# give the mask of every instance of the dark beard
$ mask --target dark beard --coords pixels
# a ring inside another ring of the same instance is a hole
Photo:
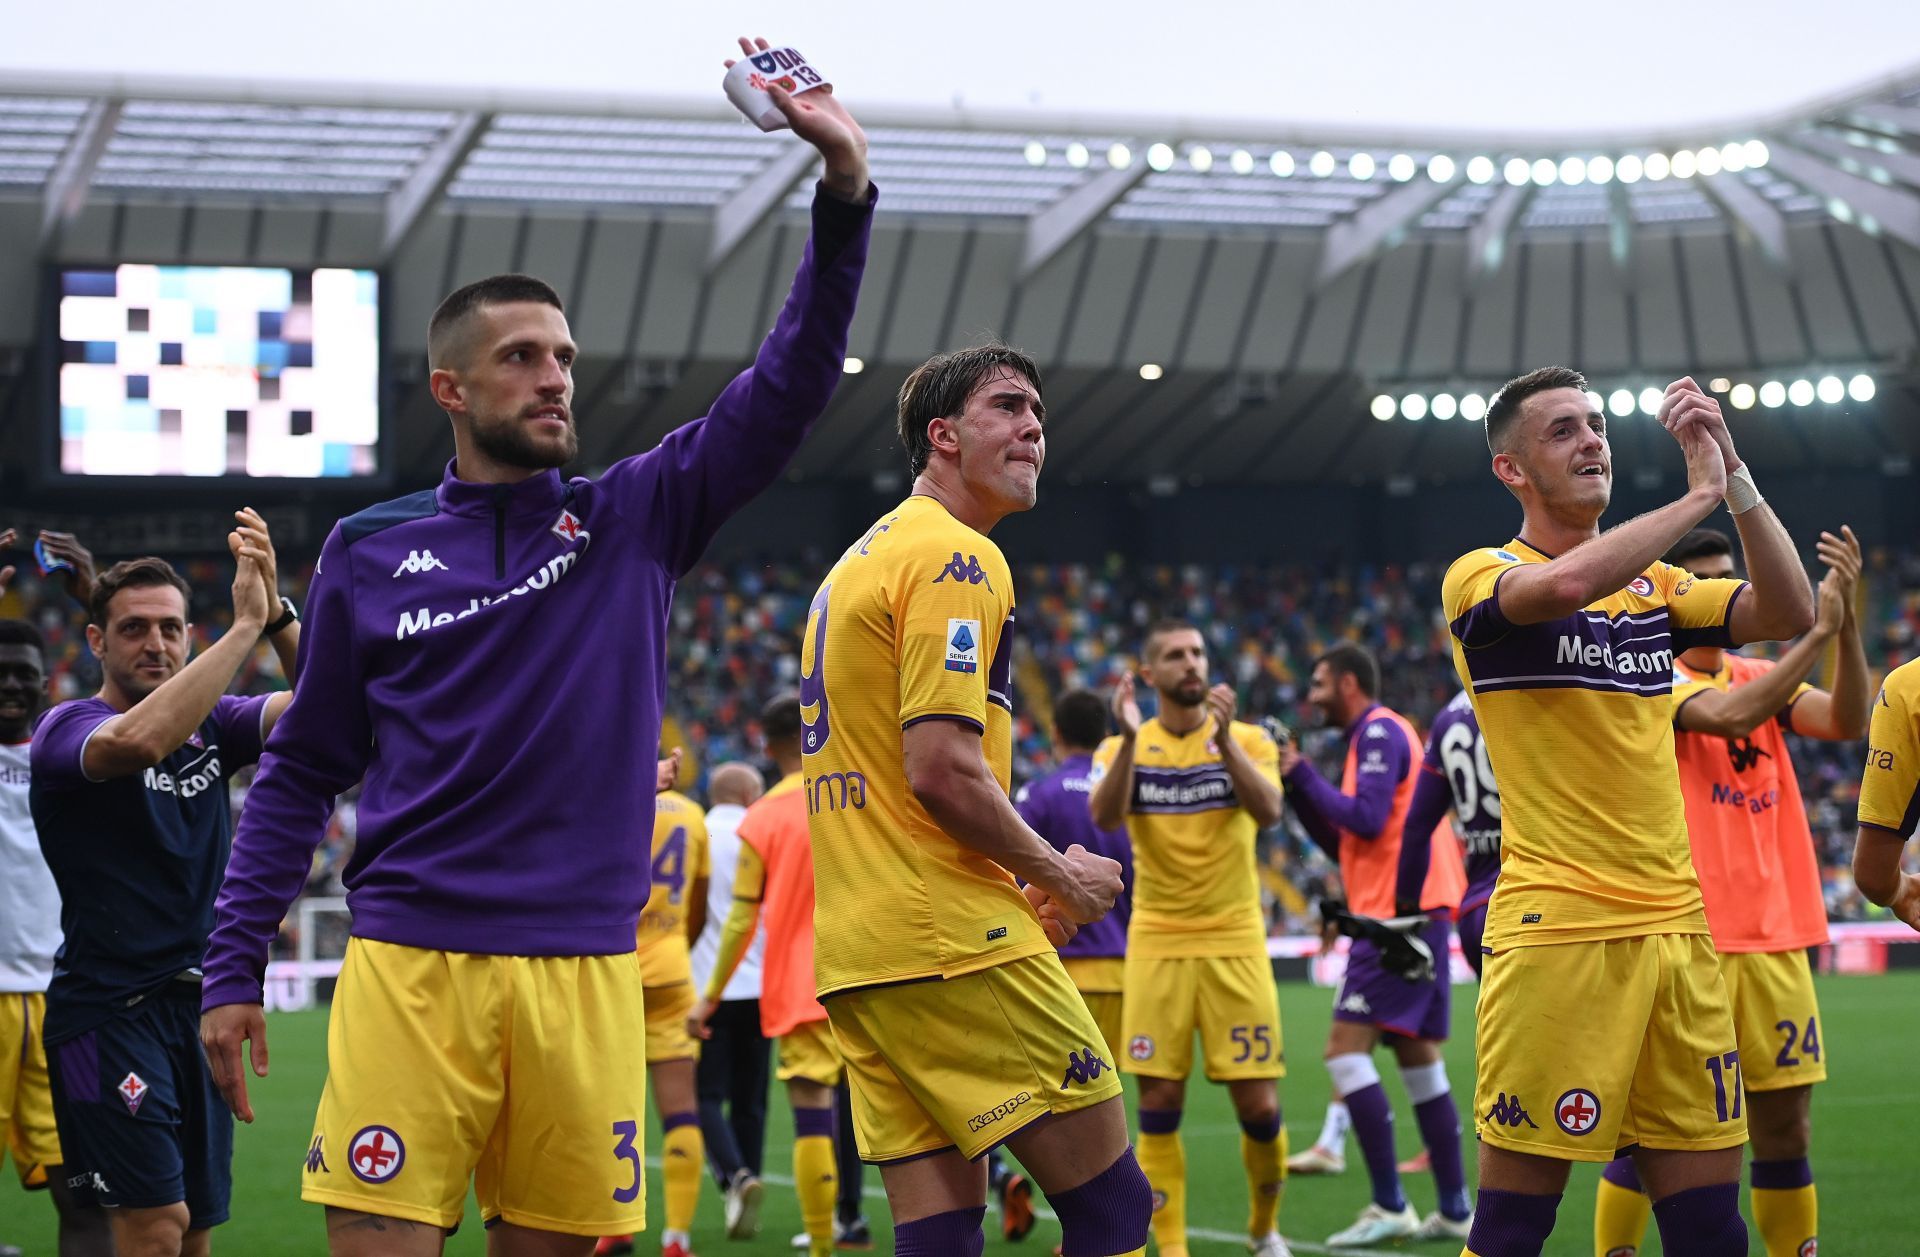
[[[1196,696],[1189,698],[1182,690],[1177,690],[1167,693],[1165,697],[1171,703],[1188,708],[1196,708],[1204,705],[1207,700],[1207,690],[1203,685]]]
[[[572,461],[578,452],[578,435],[570,421],[564,447],[556,451],[538,448],[516,420],[496,425],[476,423],[471,427],[475,445],[480,452],[497,463],[533,471],[560,467]]]

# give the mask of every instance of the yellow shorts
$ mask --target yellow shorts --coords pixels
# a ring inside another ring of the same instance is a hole
[[[1827,1075],[1817,1001],[1807,952],[1795,950],[1776,953],[1721,953],[1721,970],[1732,1009],[1746,1087],[1749,1092],[1779,1090],[1823,1082]]]
[[[1207,1077],[1214,1082],[1281,1078],[1285,1073],[1280,1017],[1270,960],[1263,954],[1222,957],[1146,957],[1130,955],[1126,958],[1123,1019],[1124,1057],[1120,1065],[1129,1074],[1183,1080],[1191,1074],[1194,1033],[1199,1031]]]
[[[640,970],[633,954],[583,957],[514,957],[432,951],[354,938],[349,943],[330,1014],[327,1076],[305,1165],[301,1195],[306,1201],[448,1228],[458,1224],[471,1177],[484,1219],[581,1236],[633,1233],[645,1229],[643,1141],[645,1106],[644,1013]]]
[[[645,1060],[649,1066],[675,1060],[692,1060],[698,1057],[698,1043],[687,1031],[686,1020],[696,1001],[691,979],[669,985],[645,987]]]
[[[47,1167],[64,1164],[55,1124],[42,1033],[46,997],[40,993],[0,993],[0,1140],[10,1153],[24,1188],[37,1189],[47,1187]]]
[[[1119,957],[1062,957],[1068,975],[1092,1014],[1106,1044],[1117,1051],[1125,1041],[1122,1037],[1122,1016],[1124,981],[1124,960]]]
[[[836,1087],[844,1075],[845,1069],[829,1022],[823,1019],[802,1023],[777,1039],[779,1059],[777,1074],[778,1081],[785,1082],[797,1078],[828,1087]]]
[[[1605,1162],[1630,1146],[1669,1150],[1709,1150],[1736,1146],[1747,1141],[1740,1063],[1720,962],[1706,935],[1655,935],[1627,939],[1520,947],[1485,957],[1478,1005],[1476,1127],[1480,1139],[1497,1147],[1564,1160]]]
[[[900,1160],[953,1147],[975,1159],[1045,1114],[1076,1111],[1120,1095],[1122,1088],[1105,1043],[1054,952],[1009,961],[959,977],[845,991],[825,1000],[850,1083],[857,1141],[862,1159],[876,1163]]]

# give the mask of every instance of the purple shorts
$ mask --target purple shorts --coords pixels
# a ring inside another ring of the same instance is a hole
[[[1382,967],[1377,947],[1365,940],[1353,940],[1346,975],[1335,1002],[1334,1019],[1371,1025],[1386,1034],[1444,1042],[1450,1030],[1450,976],[1448,958],[1450,922],[1441,918],[1431,922],[1419,932],[1435,957],[1435,976],[1423,982],[1411,982]]]
[[[1481,974],[1484,955],[1482,947],[1488,904],[1488,900],[1484,899],[1472,908],[1463,909],[1457,920],[1457,929],[1464,957],[1477,975]]]

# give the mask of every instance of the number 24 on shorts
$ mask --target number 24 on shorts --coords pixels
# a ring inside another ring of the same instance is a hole
[[[1251,1059],[1263,1064],[1273,1058],[1274,1047],[1270,1027],[1265,1025],[1251,1026],[1242,1025],[1233,1027],[1230,1032],[1230,1039],[1241,1048],[1234,1060],[1235,1064],[1246,1062]],[[1257,1046],[1258,1056],[1254,1054]]]

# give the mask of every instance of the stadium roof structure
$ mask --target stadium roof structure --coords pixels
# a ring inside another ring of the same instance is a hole
[[[1910,74],[1731,129],[1513,142],[1490,136],[1316,134],[1130,120],[988,118],[964,128],[901,114],[866,118],[884,208],[850,352],[862,361],[798,464],[801,476],[892,473],[892,396],[904,367],[939,349],[996,333],[1025,346],[1047,367],[1054,456],[1086,479],[1287,480],[1444,477],[1481,467],[1475,403],[1511,373],[1554,360],[1584,367],[1621,426],[1646,428],[1640,395],[1685,371],[1719,382],[1758,461],[1905,472],[1920,443],[1920,67]],[[45,261],[372,266],[388,275],[389,344],[402,474],[430,474],[447,447],[422,381],[426,317],[445,290],[487,273],[520,268],[550,279],[567,300],[584,356],[578,370],[585,462],[607,462],[699,411],[768,326],[805,237],[811,152],[786,135],[762,135],[718,107],[480,96],[459,100],[155,80],[106,83],[15,81],[0,96],[0,285],[30,293]],[[36,335],[34,302],[0,306],[0,347],[26,348]]]

